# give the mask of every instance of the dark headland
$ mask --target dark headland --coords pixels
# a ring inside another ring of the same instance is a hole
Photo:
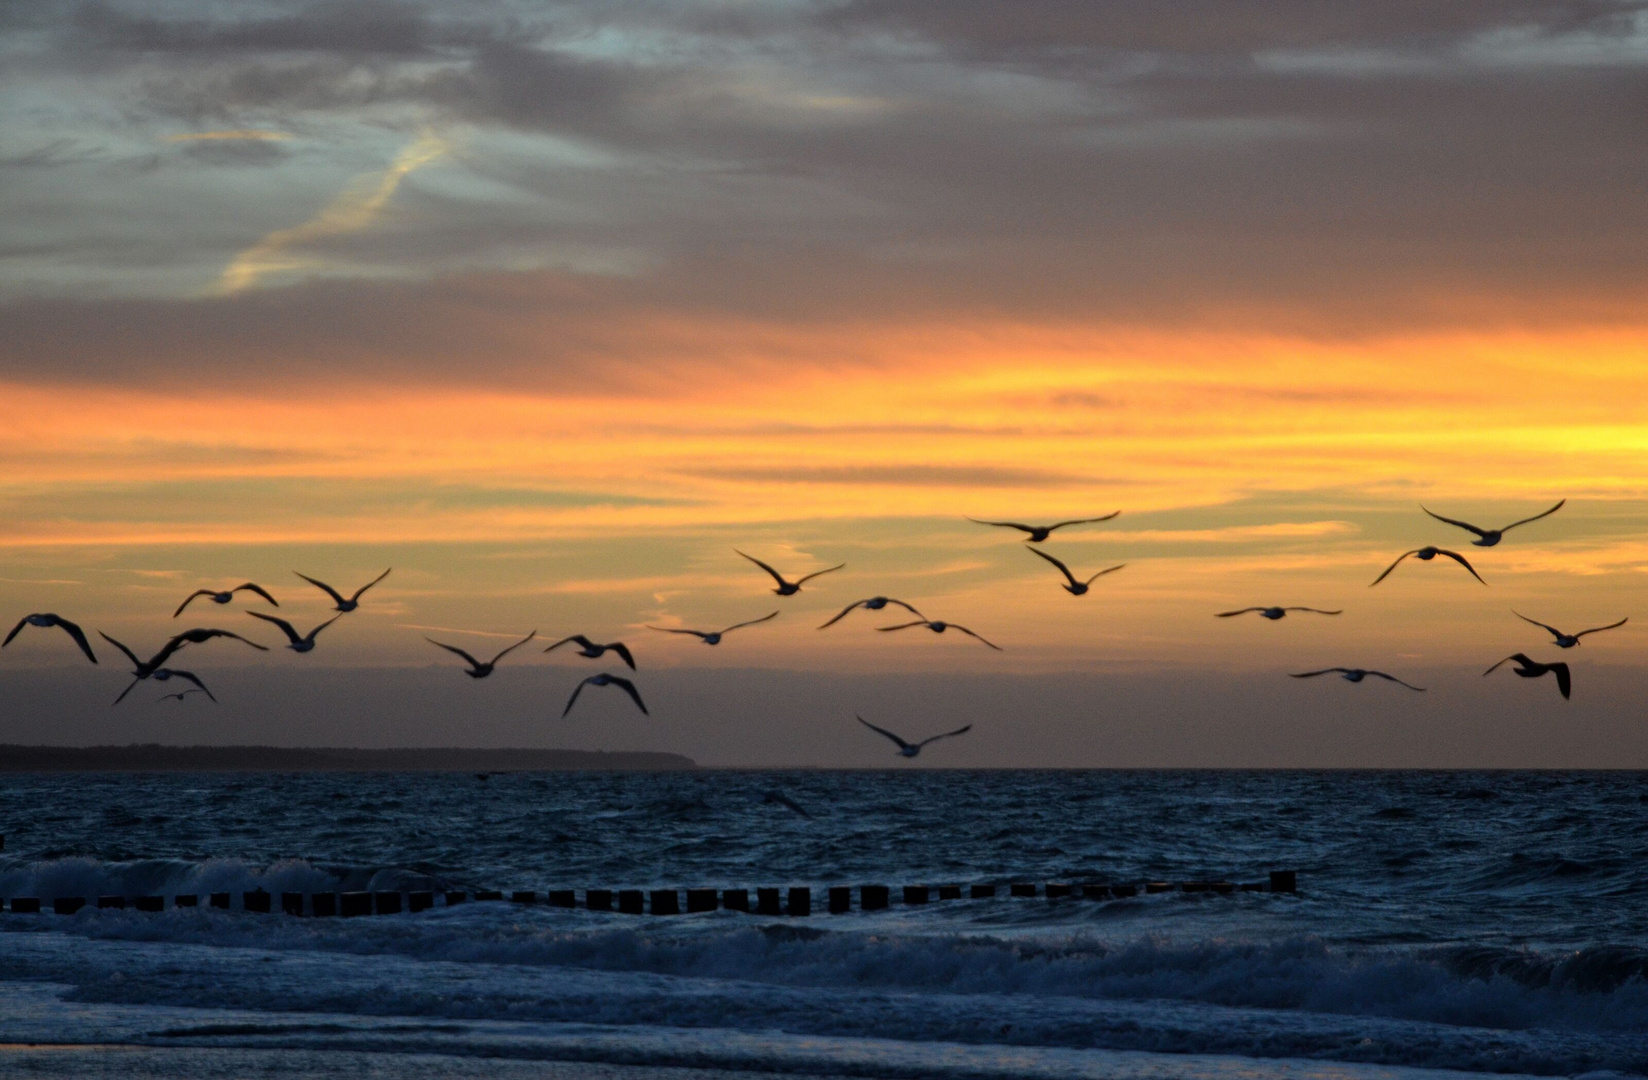
[[[124,746],[77,747],[0,745],[0,772],[67,771],[437,771],[470,772],[602,770],[653,771],[695,769],[697,763],[685,756],[660,752],[616,752],[513,748],[399,748],[391,749],[270,747],[266,746],[168,746],[156,744],[133,744]]]

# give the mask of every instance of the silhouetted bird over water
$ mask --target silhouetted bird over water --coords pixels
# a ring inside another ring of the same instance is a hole
[[[735,552],[763,569],[777,581],[777,586],[773,591],[780,596],[789,596],[798,593],[802,584],[819,576],[842,569],[846,564],[841,564],[811,573],[799,578],[793,583],[788,581],[770,565],[736,549]]]
[[[64,630],[75,642],[92,663],[97,664],[98,662],[81,627],[75,623],[53,613],[33,613],[23,617],[0,644],[0,649],[9,644],[25,626],[44,628],[58,627]]]
[[[1342,614],[1342,610],[1332,610],[1316,609],[1312,607],[1298,606],[1283,607],[1279,606],[1267,607],[1255,606],[1236,610],[1217,613],[1215,617],[1226,618],[1254,612],[1258,613],[1260,617],[1268,620],[1275,621],[1283,619],[1287,613],[1296,611],[1316,613],[1330,616]]]
[[[626,678],[608,673],[601,673],[584,679],[575,688],[563,711],[562,717],[565,718],[570,712],[585,686],[603,687],[608,686],[616,686],[625,691],[644,715],[651,715],[632,681]]]
[[[953,629],[976,639],[989,647],[1001,652],[1001,648],[975,632],[961,625],[938,620],[920,619],[903,624],[876,628],[882,632],[896,631],[918,626],[924,626],[935,633],[942,634],[948,630]]]
[[[1554,644],[1563,649],[1571,648],[1580,644],[1580,639],[1586,635],[1619,627],[1628,622],[1628,617],[1607,625],[1588,629],[1569,635],[1549,625],[1522,615],[1513,610],[1513,614],[1527,622],[1540,627],[1552,634],[1554,639]]]
[[[968,724],[956,730],[933,736],[919,742],[911,743],[892,732],[871,723],[858,716],[858,722],[889,739],[899,747],[898,754],[906,758],[914,758],[919,755],[923,747],[938,740],[961,735],[972,729],[972,725]]]
[[[242,591],[250,591],[261,597],[273,606],[279,606],[278,602],[266,591],[254,583],[248,582],[226,591],[218,591],[207,589],[199,589],[184,600],[174,613],[174,618],[178,617],[190,604],[195,599],[203,596],[208,597],[215,603],[225,605],[231,602],[235,593]]]
[[[1457,562],[1482,584],[1487,585],[1465,557],[1455,552],[1433,546],[1427,546],[1403,553],[1369,585],[1370,587],[1379,584],[1403,561],[1411,556],[1423,561],[1431,561],[1439,555],[1445,556]]]
[[[1389,674],[1377,670],[1341,667],[1334,667],[1315,671],[1291,674],[1295,678],[1310,678],[1328,674],[1338,674],[1348,682],[1359,683],[1369,676],[1380,678],[1396,683],[1415,691],[1424,692],[1424,688],[1417,687]]]
[[[535,638],[535,630],[524,638],[499,652],[490,661],[482,662],[461,648],[445,644],[426,638],[431,643],[461,657],[471,666],[464,673],[475,679],[483,678],[492,674],[497,664],[504,656]]]
[[[1121,511],[1117,511],[1100,517],[1062,521],[1051,525],[1041,526],[1008,521],[989,521],[967,517],[966,521],[991,526],[1017,529],[1029,534],[1028,543],[1039,543],[1045,541],[1053,531],[1069,526],[1107,521],[1117,517]]]
[[[393,568],[389,568],[378,577],[357,590],[349,598],[345,598],[328,584],[294,571],[297,576],[326,592],[334,600],[336,612],[345,613],[354,611],[358,608],[360,598],[364,593],[387,577]]]
[[[884,596],[877,596],[849,604],[836,615],[817,629],[824,629],[839,621],[852,611],[861,607],[871,611],[881,610],[891,604],[902,607],[919,618],[923,617],[922,613],[906,602]]]
[[[1078,580],[1061,560],[1041,550],[1026,547],[1029,551],[1054,565],[1067,578],[1067,584],[1060,586],[1076,597],[1088,593],[1093,580],[1123,568],[1127,564],[1119,564],[1100,571],[1083,580]]]
[[[695,636],[701,639],[704,644],[713,646],[719,644],[725,634],[737,629],[765,622],[777,617],[780,613],[776,611],[767,616],[733,625],[718,631],[708,632],[686,629],[661,627],[648,624],[647,628],[669,633]]]
[[[1569,664],[1562,662],[1542,663],[1533,660],[1521,653],[1516,653],[1498,662],[1482,673],[1487,676],[1507,662],[1516,663],[1515,673],[1524,678],[1537,678],[1549,673],[1554,673],[1561,696],[1565,699],[1570,699],[1571,683]]]
[[[292,624],[283,619],[262,613],[249,611],[247,615],[272,623],[282,630],[289,640],[288,649],[298,653],[307,653],[314,649],[317,635],[340,618],[341,614],[336,615],[310,630],[307,635],[299,635]]]
[[[1563,499],[1546,511],[1510,524],[1499,529],[1485,530],[1464,521],[1448,518],[1430,511],[1421,505],[1425,513],[1439,521],[1464,529],[1477,535],[1478,539],[1471,541],[1471,545],[1485,548],[1495,546],[1501,541],[1503,534],[1513,528],[1539,520],[1554,513],[1564,505],[1567,500]]]
[[[622,659],[631,670],[636,670],[636,664],[630,651],[624,643],[618,642],[603,644],[594,642],[585,635],[579,634],[561,639],[544,650],[545,654],[551,652],[565,645],[573,642],[580,646],[578,654],[587,658],[600,658],[608,651],[612,651]]]

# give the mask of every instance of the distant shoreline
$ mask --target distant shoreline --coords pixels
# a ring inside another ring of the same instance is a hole
[[[682,755],[660,752],[617,752],[513,748],[308,748],[257,746],[170,746],[155,744],[81,747],[0,745],[0,772],[83,771],[270,771],[293,772],[348,771],[499,772],[512,771],[657,771],[697,769],[696,761]]]

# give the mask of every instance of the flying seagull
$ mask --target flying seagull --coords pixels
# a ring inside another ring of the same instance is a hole
[[[158,682],[166,682],[175,677],[193,683],[198,689],[206,694],[210,700],[216,703],[217,699],[199,678],[194,673],[177,669],[159,668],[148,677]],[[130,690],[143,680],[137,678],[116,700],[113,704],[118,704]]]
[[[569,643],[575,643],[580,646],[578,654],[587,658],[598,658],[608,651],[616,653],[627,665],[631,670],[635,670],[636,666],[631,652],[623,642],[604,644],[594,642],[585,635],[579,634],[564,638],[545,649],[545,654]]]
[[[903,601],[883,596],[877,596],[850,604],[838,614],[817,629],[823,629],[839,621],[852,611],[860,607],[872,611],[884,609],[890,604],[894,604],[904,608],[918,617],[922,617],[922,613],[909,604]]]
[[[1407,552],[1400,556],[1382,573],[1371,583],[1369,587],[1379,584],[1405,559],[1412,556],[1422,561],[1429,561],[1441,554],[1459,563],[1480,582],[1486,585],[1486,583],[1463,556],[1455,552],[1433,546],[1427,546]]]
[[[282,630],[289,639],[288,648],[297,653],[308,653],[315,647],[317,634],[336,621],[341,615],[335,615],[330,619],[311,629],[307,635],[299,635],[292,624],[283,619],[254,611],[248,611],[246,614],[273,624]]]
[[[173,617],[178,618],[194,599],[204,596],[221,605],[230,603],[235,593],[241,591],[250,591],[261,597],[273,606],[279,606],[278,602],[265,590],[254,583],[248,582],[227,591],[218,591],[207,589],[199,589],[186,598],[175,612]]]
[[[191,672],[163,667],[166,660],[189,643],[202,643],[216,637],[230,637],[266,651],[266,647],[260,646],[229,631],[209,629],[195,629],[173,636],[149,661],[140,661],[130,648],[100,630],[99,635],[118,648],[133,664],[133,680],[112,704],[118,705],[140,682],[151,679],[164,683],[174,676],[195,684],[215,702],[216,698],[199,678]]]
[[[168,648],[181,648],[184,643],[202,644],[215,638],[228,638],[242,642],[260,651],[268,651],[267,647],[252,641],[228,630],[208,628],[195,628],[173,636],[168,643]]]
[[[1471,541],[1471,545],[1485,548],[1495,546],[1500,542],[1504,533],[1513,528],[1538,520],[1556,512],[1565,504],[1565,498],[1546,511],[1495,530],[1485,530],[1466,522],[1445,517],[1430,511],[1421,505],[1421,509],[1430,516],[1445,523],[1464,529],[1477,535],[1478,539]]]
[[[767,616],[733,625],[719,631],[711,632],[704,632],[695,630],[659,627],[648,624],[648,628],[664,632],[697,636],[707,645],[715,645],[719,644],[723,636],[733,630],[767,621],[777,617],[780,613],[776,611]]]
[[[789,596],[798,593],[802,584],[816,577],[844,568],[846,564],[842,564],[805,575],[792,583],[788,581],[770,565],[736,549],[736,553],[759,566],[774,578],[778,587],[773,590],[778,596]]]
[[[1424,688],[1414,686],[1400,679],[1383,672],[1367,669],[1339,667],[1331,668],[1302,673],[1290,674],[1295,678],[1309,678],[1332,673],[1337,673],[1348,682],[1359,683],[1369,676],[1373,676],[1397,683],[1415,691],[1424,692]]]
[[[164,695],[156,701],[175,700],[183,701],[188,696],[197,693],[204,693],[205,689],[196,687],[176,693]]]
[[[858,722],[889,739],[899,747],[899,755],[908,758],[916,758],[923,747],[937,740],[960,735],[970,730],[972,725],[967,725],[955,730],[930,737],[917,743],[909,743],[899,736],[888,730],[872,724],[858,716]]]
[[[564,719],[570,712],[585,686],[593,686],[602,687],[611,685],[619,687],[627,693],[644,715],[650,715],[649,711],[642,700],[632,681],[626,678],[608,673],[601,673],[584,679],[577,685],[567,703],[562,715]]]
[[[995,650],[1002,652],[1001,648],[964,626],[939,620],[918,619],[907,623],[893,626],[876,628],[882,632],[890,632],[917,626],[924,626],[936,633],[942,634],[949,629],[953,629],[973,637]]]
[[[969,517],[965,519],[972,522],[991,526],[1013,528],[1029,533],[1029,543],[1039,543],[1046,540],[1053,531],[1067,526],[1111,520],[1120,514],[1120,510],[1107,515],[1093,518],[1068,520],[1045,526],[1032,525],[1008,521],[988,521]]]
[[[335,610],[341,613],[352,612],[358,608],[360,598],[364,592],[383,580],[392,571],[391,567],[377,578],[363,586],[347,599],[326,583],[294,571],[299,577],[324,591],[331,596],[335,603]]]
[[[186,643],[179,638],[174,637],[148,661],[140,661],[134,653],[127,646],[99,630],[100,636],[118,648],[132,663],[134,667],[133,674],[137,680],[147,679],[156,671],[160,669],[167,659]]]
[[[1533,660],[1521,653],[1516,653],[1498,662],[1484,672],[1484,676],[1490,674],[1505,663],[1513,662],[1518,666],[1513,669],[1517,675],[1526,678],[1536,678],[1554,672],[1561,697],[1570,699],[1571,683],[1569,664],[1563,662],[1541,663]]]
[[[1127,564],[1119,564],[1097,572],[1084,581],[1078,580],[1061,560],[1038,549],[1026,547],[1030,552],[1050,562],[1062,572],[1069,583],[1062,586],[1065,590],[1075,596],[1083,595],[1089,591],[1091,583],[1099,577],[1123,568]]]
[[[471,666],[464,673],[475,679],[487,677],[493,672],[497,663],[510,652],[535,638],[535,630],[521,640],[504,649],[487,662],[480,661],[461,648],[445,644],[426,638],[431,643],[461,657]]]
[[[1226,618],[1257,611],[1261,618],[1273,621],[1283,619],[1288,612],[1295,611],[1311,612],[1326,615],[1336,615],[1341,614],[1342,610],[1327,610],[1301,606],[1293,606],[1287,607],[1275,606],[1269,607],[1256,606],[1225,612],[1217,613],[1215,617]]]
[[[763,805],[782,805],[804,817],[810,819],[814,816],[797,803],[778,790],[774,789],[765,792],[761,801]]]
[[[10,644],[25,625],[44,628],[59,627],[72,637],[91,662],[97,664],[97,660],[81,627],[75,623],[53,613],[33,613],[22,618],[0,644],[0,648]]]
[[[1580,644],[1580,639],[1585,635],[1622,626],[1628,621],[1628,617],[1608,625],[1587,629],[1571,635],[1565,633],[1549,625],[1521,615],[1513,610],[1514,614],[1525,621],[1541,627],[1553,635],[1555,644],[1560,648],[1567,649]]]

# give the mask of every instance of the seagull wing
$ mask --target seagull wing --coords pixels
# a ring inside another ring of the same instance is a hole
[[[145,681],[141,678],[134,678],[132,682],[120,694],[111,705],[111,707],[117,706],[140,682]]]
[[[645,624],[647,628],[663,632],[692,635],[702,638],[709,636],[704,632],[688,629],[659,627],[649,624]]]
[[[1226,618],[1252,612],[1257,612],[1267,610],[1263,607],[1259,606],[1255,606],[1226,612],[1216,613],[1214,617]]]
[[[1571,675],[1569,665],[1565,662],[1554,662],[1546,666],[1555,674],[1560,693],[1565,700],[1570,699],[1571,691]]]
[[[322,623],[312,629],[304,640],[308,640],[312,642],[320,632],[334,623],[341,617],[341,613]]]
[[[876,628],[879,632],[886,632],[900,630],[912,627],[930,625],[929,621],[924,618],[902,624]]]
[[[1623,625],[1628,621],[1628,617],[1622,619],[1615,623],[1584,630],[1574,635],[1576,638],[1583,637],[1584,635],[1609,629],[1616,628]]]
[[[818,627],[818,629],[824,629],[834,624],[839,621],[852,611],[866,603],[866,601],[861,600],[848,605],[841,610],[837,615],[833,617],[825,623]]]
[[[236,633],[230,631],[219,629],[214,632],[214,636],[225,637],[240,641],[247,644],[252,647],[261,651],[268,651],[267,647],[243,637]]]
[[[0,648],[2,648],[14,639],[24,626],[28,624],[29,616],[25,616],[19,621],[0,644]],[[847,613],[844,610],[843,614]]]
[[[392,570],[392,566],[372,581],[364,585],[355,592],[351,598],[352,601],[358,601],[361,596],[368,590],[386,578]]]
[[[578,683],[568,701],[563,711],[562,718],[567,716],[581,693],[583,688],[591,683],[595,676],[591,676]]]
[[[295,574],[304,580],[321,589],[333,598],[336,604],[341,605],[344,603],[344,599],[337,591],[327,584],[323,582],[294,571]]]
[[[179,635],[168,640],[166,644],[148,661],[148,668],[153,669],[160,667],[175,653],[190,643],[186,637]]]
[[[473,667],[478,668],[482,667],[481,662],[464,650],[460,648],[435,641],[426,637],[426,641],[459,656],[465,660]]]
[[[1518,653],[1507,657],[1497,662],[1485,671],[1483,674],[1485,676],[1490,674],[1507,662],[1526,662],[1527,658],[1522,654]]]
[[[1100,577],[1124,568],[1126,564],[1118,564],[1095,573],[1088,578],[1085,583],[1090,585],[1092,582]]]
[[[897,735],[890,731],[865,721],[860,715],[857,718],[861,724],[875,731],[894,742],[900,749],[908,749],[912,746]]]
[[[206,693],[209,699],[215,703],[217,699],[199,678],[194,674],[190,672],[180,670],[172,669],[171,674],[190,682]]]
[[[283,631],[291,643],[298,643],[304,640],[290,623],[281,618],[253,611],[248,611],[243,613],[273,624]]]
[[[896,604],[923,619],[924,617],[921,612],[909,604],[900,600],[889,598],[887,602],[890,604]]]
[[[644,715],[650,715],[649,711],[642,700],[635,686],[631,680],[619,676],[608,674],[607,679],[609,684],[618,686],[627,693]]]
[[[1469,523],[1459,520],[1449,518],[1436,514],[1421,506],[1422,510],[1430,516],[1445,523],[1467,530],[1481,537],[1486,536],[1486,531]]]
[[[1029,533],[1037,532],[1036,527],[1022,523],[1007,521],[989,521],[967,517],[966,520],[976,523],[981,524],[998,527],[1008,527],[1020,530]]]
[[[210,596],[215,595],[214,590],[204,589],[200,589],[192,593],[183,601],[175,612],[173,618],[177,618],[188,607],[192,600],[201,596]]]
[[[92,663],[96,664],[98,662],[81,627],[74,623],[59,617],[56,621],[57,625],[70,635]]]
[[[933,742],[941,739],[960,735],[971,730],[972,725],[968,724],[956,730],[933,736],[921,741],[918,746],[923,747]]]
[[[1059,559],[1039,549],[1025,545],[1027,550],[1051,563],[1060,570],[1072,586],[1079,584],[1077,580],[1071,573],[1066,565]]]
[[[797,579],[796,583],[798,586],[821,575],[836,571],[844,568],[846,564],[839,564],[839,565],[811,573]]]
[[[1000,646],[996,645],[977,633],[963,626],[952,623],[948,623],[949,628],[959,631],[971,636],[997,651],[1003,651]]]
[[[1474,568],[1465,557],[1455,552],[1439,548],[1437,550],[1439,554],[1444,555],[1456,561],[1471,573],[1477,580],[1485,585],[1487,584],[1474,569]]]
[[[1556,637],[1562,637],[1562,632],[1549,625],[1527,617],[1516,612],[1512,609],[1514,615],[1523,620],[1546,630]]]
[[[566,637],[554,643],[544,650],[545,653],[551,652],[568,643],[576,643],[584,647],[593,647],[593,643],[588,638],[580,634]]]
[[[122,643],[99,630],[99,635],[118,648],[131,662],[136,667],[141,667],[142,663],[130,649]],[[12,632],[15,634],[16,630]]]
[[[777,617],[780,613],[776,611],[764,617],[735,624],[720,632],[726,634],[736,629],[768,621]]]
[[[1304,606],[1294,606],[1283,609],[1287,611],[1300,611],[1330,615],[1335,615],[1342,614],[1342,609],[1338,610],[1327,610]]]
[[[1424,692],[1424,688],[1421,688],[1408,683],[1401,679],[1383,672],[1373,670],[1369,670],[1367,674],[1382,678],[1404,686],[1414,691]]]
[[[534,629],[528,636],[506,648],[497,654],[491,662],[495,665],[510,652],[529,642],[535,638],[536,631]]]
[[[1086,519],[1077,519],[1060,522],[1047,527],[1049,532],[1053,531],[1066,526],[1088,523],[1095,523],[1110,520],[1118,516],[1120,512],[1120,510],[1104,516]]]
[[[1502,533],[1516,527],[1541,519],[1554,513],[1565,505],[1566,499],[1565,498],[1547,510],[1534,516],[1514,522],[1498,530]]]
[[[631,670],[636,670],[636,665],[632,654],[628,647],[622,642],[616,642],[606,646],[621,658]]]
[[[236,592],[241,591],[251,591],[262,598],[273,606],[279,606],[278,602],[265,590],[254,583],[248,582],[232,590]]]
[[[1299,678],[1307,678],[1319,676],[1332,673],[1343,673],[1348,670],[1339,666],[1302,673],[1290,673],[1290,677]]]
[[[789,584],[775,569],[768,564],[762,561],[735,549],[735,552],[760,567],[772,576],[781,587]]]
[[[1408,557],[1416,553],[1420,549],[1415,549],[1404,553],[1400,556],[1375,579],[1370,585],[1370,587],[1375,586],[1385,579],[1400,563]]]

